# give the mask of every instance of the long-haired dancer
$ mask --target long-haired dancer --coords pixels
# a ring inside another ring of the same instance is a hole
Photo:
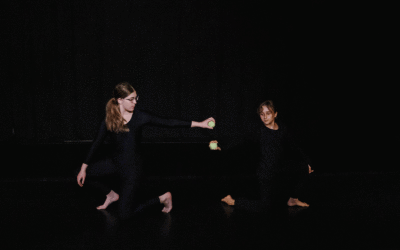
[[[274,104],[270,99],[260,104],[258,109],[258,113],[262,122],[253,136],[258,148],[259,162],[257,169],[257,174],[260,190],[260,199],[256,200],[250,200],[242,198],[234,199],[229,195],[220,200],[236,208],[257,211],[263,211],[271,207],[273,202],[279,200],[281,196],[289,198],[287,202],[287,206],[297,206],[308,207],[309,205],[303,202],[298,199],[297,187],[300,181],[307,175],[312,172],[309,159],[295,143],[285,125],[276,121],[277,113]],[[291,160],[289,156],[289,149],[301,155],[302,160],[298,161]],[[215,150],[221,150],[220,147]]]
[[[105,209],[112,203],[118,200],[118,209],[120,217],[124,219],[131,217],[134,213],[156,204],[164,204],[162,212],[167,213],[172,209],[172,196],[169,191],[160,196],[139,204],[136,194],[138,190],[143,171],[142,167],[143,165],[139,150],[141,133],[142,127],[149,124],[171,127],[196,127],[213,129],[207,125],[209,121],[215,121],[212,117],[201,122],[189,121],[183,121],[172,119],[164,119],[135,108],[139,97],[133,87],[127,82],[123,82],[116,85],[113,92],[114,97],[109,100],[106,106],[106,118],[101,124],[98,134],[91,147],[85,161],[83,163],[77,176],[78,185],[82,187],[85,182],[102,191],[106,197],[105,203],[96,209]],[[101,183],[93,180],[97,177],[110,175],[115,174],[119,177],[121,188],[119,195],[113,190]],[[94,155],[107,136],[110,139],[112,147],[110,156],[95,158]]]

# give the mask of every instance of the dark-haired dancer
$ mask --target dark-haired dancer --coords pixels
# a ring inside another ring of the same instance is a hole
[[[234,199],[229,195],[221,200],[229,205],[242,209],[257,211],[263,211],[272,206],[274,201],[279,200],[279,196],[283,195],[289,198],[286,205],[293,206],[297,206],[308,207],[309,205],[299,200],[297,192],[297,185],[302,178],[313,171],[310,166],[309,160],[296,145],[290,135],[285,125],[276,122],[277,113],[272,101],[266,101],[259,105],[258,110],[262,123],[254,136],[259,146],[259,164],[257,170],[257,174],[260,190],[261,199],[257,200],[251,200],[240,198]],[[303,164],[289,160],[288,150],[294,150],[302,156]],[[283,192],[284,189],[288,192]]]
[[[140,180],[143,172],[142,167],[142,161],[139,151],[141,130],[143,126],[148,124],[159,125],[169,127],[196,127],[213,129],[207,125],[209,121],[215,121],[212,117],[200,122],[191,121],[193,122],[161,118],[135,108],[139,98],[134,88],[128,82],[122,82],[116,86],[113,93],[114,97],[109,100],[106,107],[106,117],[100,127],[97,137],[94,141],[86,158],[77,176],[78,185],[83,186],[87,177],[87,183],[99,189],[106,195],[106,199],[103,205],[96,208],[99,209],[105,209],[112,203],[119,200],[118,208],[121,218],[125,219],[149,206],[156,204],[165,204],[162,212],[167,213],[172,209],[172,197],[170,191],[164,194],[149,200],[141,204],[136,200],[136,192],[140,184]],[[121,191],[120,195],[115,192],[101,183],[93,181],[93,177],[107,176],[111,174],[116,174],[119,178],[121,182]],[[93,156],[107,136],[113,144],[111,156],[95,159]]]

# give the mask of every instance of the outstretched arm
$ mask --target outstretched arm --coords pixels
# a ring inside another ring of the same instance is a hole
[[[213,129],[213,127],[211,127],[207,124],[212,121],[215,125],[215,119],[211,117],[201,122],[192,121],[191,126],[192,127],[198,127],[202,128]]]
[[[144,124],[150,124],[162,126],[167,127],[188,127],[192,128],[195,127],[213,129],[212,127],[208,126],[208,122],[213,121],[215,124],[215,120],[212,117],[200,122],[194,121],[185,121],[174,119],[163,118],[155,115],[153,115],[144,111],[140,111],[142,119]]]

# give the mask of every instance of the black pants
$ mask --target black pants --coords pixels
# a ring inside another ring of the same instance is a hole
[[[90,164],[86,171],[86,177],[84,185],[88,185],[100,191],[106,196],[112,189],[98,181],[98,177],[103,177],[112,175],[116,175],[120,182],[120,188],[118,204],[118,211],[121,218],[126,219],[130,217],[134,214],[154,205],[160,204],[159,197],[155,197],[146,201],[141,203],[138,201],[136,196],[142,180],[142,176],[141,171],[138,171],[139,167],[125,166],[117,167],[113,162],[111,158],[103,158]],[[79,173],[80,169],[76,172]]]
[[[239,209],[244,210],[255,212],[269,211],[275,206],[279,204],[278,196],[280,183],[276,177],[274,178],[258,178],[259,192],[259,199],[249,199],[242,197],[235,198],[235,208]]]
[[[258,212],[268,211],[272,209],[279,209],[286,206],[287,201],[290,197],[295,198],[299,198],[299,190],[306,180],[307,174],[303,172],[295,172],[291,173],[278,173],[266,175],[262,175],[258,174],[259,193],[260,199],[251,200],[244,198],[239,197],[235,199],[235,208],[245,210],[251,211]]]

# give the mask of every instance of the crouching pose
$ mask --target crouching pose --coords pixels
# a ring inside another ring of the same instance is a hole
[[[257,110],[262,122],[253,136],[257,142],[259,159],[257,169],[257,177],[260,190],[260,199],[256,200],[251,200],[243,198],[239,198],[233,199],[229,194],[221,200],[227,204],[233,206],[238,209],[242,209],[254,211],[264,211],[283,200],[289,206],[294,206],[309,207],[307,203],[303,202],[298,199],[297,188],[312,170],[310,166],[309,160],[296,145],[290,135],[285,125],[276,121],[277,114],[273,102],[269,100],[262,103]],[[289,150],[293,150],[299,154],[302,158],[299,162],[289,157]],[[213,150],[222,150],[219,147]],[[212,141],[209,143],[216,143],[216,141]]]
[[[133,214],[155,204],[165,204],[161,212],[168,213],[172,210],[172,196],[169,191],[158,197],[154,197],[142,203],[138,202],[136,193],[140,187],[140,182],[143,172],[142,165],[142,160],[139,152],[141,132],[143,126],[150,124],[168,127],[197,127],[213,129],[207,125],[209,121],[216,121],[212,118],[208,118],[202,122],[188,121],[183,121],[172,119],[166,119],[155,116],[141,110],[135,109],[139,97],[133,87],[128,82],[122,82],[116,86],[113,92],[114,97],[109,100],[106,106],[106,118],[101,124],[98,134],[91,147],[85,161],[82,165],[77,176],[78,185],[82,187],[85,182],[99,190],[106,196],[105,203],[96,209],[105,209],[112,203],[118,201],[118,209],[120,217],[124,219],[128,218]],[[98,177],[111,175],[112,174],[118,175],[121,186],[121,190],[119,194],[102,183],[95,180]],[[102,157],[94,157],[95,153],[107,136],[111,142],[112,149],[109,155]]]

